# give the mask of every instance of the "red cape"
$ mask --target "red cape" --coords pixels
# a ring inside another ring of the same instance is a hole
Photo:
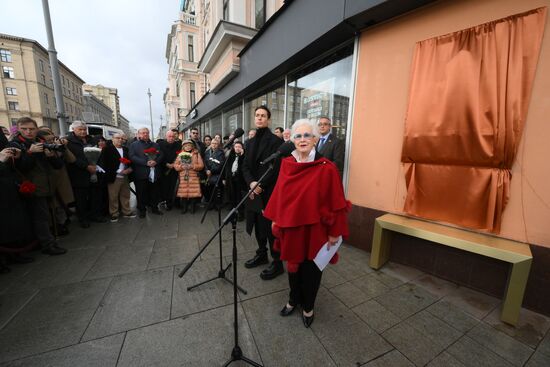
[[[273,232],[277,239],[276,247],[281,250],[281,259],[288,261],[289,272],[297,271],[297,265],[307,259],[312,260],[324,243],[328,241],[328,236],[339,236],[348,237],[347,214],[351,205],[345,198],[343,188],[337,167],[324,157],[308,163],[297,163],[293,157],[288,157],[282,160],[278,179],[272,195],[263,214],[267,218],[276,223]]]

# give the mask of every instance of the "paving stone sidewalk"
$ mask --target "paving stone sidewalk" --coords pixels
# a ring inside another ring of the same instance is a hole
[[[121,220],[117,223],[94,224],[89,230],[72,227],[71,234],[59,242],[70,250],[66,255],[54,257],[34,253],[35,263],[11,266],[13,272],[0,276],[0,366],[125,366],[221,366],[229,359],[233,345],[233,292],[230,283],[219,279],[187,292],[187,287],[216,276],[220,268],[218,239],[205,250],[183,278],[177,276],[216,228],[217,214],[209,214],[204,224],[200,224],[200,213],[182,215],[173,210],[162,216]],[[343,244],[340,263],[325,270],[315,309],[315,321],[310,329],[305,328],[298,313],[285,318],[277,314],[288,298],[288,284],[286,275],[271,281],[263,281],[258,276],[262,268],[246,269],[242,263],[255,252],[255,242],[243,230],[240,222],[237,233],[238,263],[238,283],[249,292],[238,296],[239,344],[245,356],[265,366],[396,366],[550,366],[550,318],[522,309],[520,327],[512,328],[499,321],[500,300],[392,262],[378,272],[368,268],[370,254]],[[222,230],[223,267],[229,263],[232,245],[231,228]],[[242,361],[230,366],[246,366]]]

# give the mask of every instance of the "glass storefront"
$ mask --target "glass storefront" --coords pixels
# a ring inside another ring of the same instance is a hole
[[[236,106],[223,112],[223,135],[229,135],[234,132],[238,128],[243,128],[243,124],[242,103]]]
[[[322,116],[328,116],[332,121],[332,133],[344,140],[346,135],[352,77],[351,73],[353,48],[346,48],[324,59],[320,62],[289,76],[288,95],[287,122],[290,127],[294,121],[303,118],[312,118],[316,119]]]
[[[223,111],[223,120],[221,113],[200,122],[202,136],[217,134],[228,135],[238,127],[242,127],[246,132],[254,127],[254,109],[261,105],[266,105],[271,111],[271,129],[278,127],[290,127],[294,121],[303,118],[312,118],[316,119],[322,116],[327,116],[332,120],[333,134],[342,139],[346,139],[351,87],[353,82],[352,74],[353,62],[353,44],[351,43],[344,47],[301,69],[286,76],[289,84],[285,85],[284,80],[274,84],[266,90],[245,99],[244,111],[242,107],[242,100]],[[285,91],[287,97],[285,101]]]
[[[223,136],[222,133],[222,118],[221,114],[216,114],[210,121],[210,135],[214,136],[215,134],[219,134]]]
[[[254,119],[254,111],[256,107],[263,105],[267,106],[271,112],[271,127],[272,131],[276,127],[284,127],[285,99],[285,91],[284,82],[276,85],[268,91],[247,101],[245,104],[245,125],[244,130],[247,132],[250,128],[255,128]]]

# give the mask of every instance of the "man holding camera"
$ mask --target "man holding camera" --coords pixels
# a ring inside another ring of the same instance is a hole
[[[16,166],[26,180],[30,181],[36,185],[36,189],[29,201],[29,207],[34,233],[40,244],[43,253],[50,255],[61,255],[66,253],[66,249],[59,247],[54,237],[50,231],[50,215],[48,201],[52,199],[55,193],[54,176],[54,169],[60,169],[63,164],[61,160],[54,152],[55,146],[45,144],[37,138],[38,128],[36,121],[28,117],[22,117],[17,122],[18,132],[13,136],[11,142],[7,145],[10,147],[21,149],[21,158],[16,161]]]

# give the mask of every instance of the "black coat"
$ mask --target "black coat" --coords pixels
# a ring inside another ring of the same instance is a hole
[[[275,153],[280,146],[284,141],[276,136],[268,128],[263,132],[257,129],[257,135],[245,143],[245,156],[243,166],[243,176],[248,189],[251,182],[258,181],[263,174],[269,169],[269,164],[261,165],[260,162],[268,158],[271,154]],[[262,200],[262,206],[265,208],[273,190],[277,179],[280,166],[280,159],[277,159],[271,172],[267,174],[260,185],[263,191],[260,196]],[[259,142],[255,143],[258,138],[260,138]],[[257,147],[257,149],[252,148]]]
[[[343,172],[345,155],[345,142],[337,137],[330,133],[322,147],[318,150],[318,144],[317,142],[316,150],[324,157],[335,163],[339,171],[341,177],[343,176]]]
[[[160,150],[163,154],[163,162],[162,160],[163,171],[166,171],[166,163],[173,164],[177,156],[177,152],[182,150],[182,142],[178,140],[174,141],[173,143],[169,143],[165,140],[160,140],[156,142],[159,146]]]
[[[32,226],[30,226],[30,218],[27,210],[26,203],[20,196],[18,189],[18,185],[19,181],[15,171],[9,162],[0,162],[0,245],[9,245],[9,247],[18,247],[33,237],[32,232]]]
[[[75,136],[73,132],[70,132],[67,138],[68,142],[67,147],[74,155],[76,159],[75,162],[69,163],[67,166],[67,170],[73,187],[82,188],[86,188],[90,186],[90,177],[91,175],[87,169],[87,167],[91,164],[86,157],[84,153],[84,147],[90,147],[95,146],[93,138],[91,136],[87,136],[84,141]]]
[[[228,156],[225,172],[225,180],[229,183],[236,184],[244,189],[247,189],[247,185],[244,179],[243,174],[243,164],[245,155],[243,154],[238,156],[233,149]],[[235,159],[238,159],[238,166],[237,170],[233,175],[232,168]]]
[[[114,145],[108,144],[102,151],[98,164],[106,171],[104,175],[105,180],[107,183],[111,183],[115,182],[118,170],[120,166],[120,158],[122,158]],[[123,153],[123,157],[129,159],[129,152],[128,147],[122,146]]]
[[[32,144],[42,142],[38,139],[33,141],[23,138],[20,134],[16,134],[8,144],[9,147],[16,147],[21,149],[21,157],[15,162],[16,167],[26,180],[33,182],[36,186],[36,190],[33,195],[37,197],[52,197],[55,193],[55,183],[54,170],[59,169],[63,167],[63,160],[57,156],[52,157],[48,157],[43,153],[36,153],[32,154],[28,152]]]
[[[219,149],[215,151],[209,149],[206,150],[204,163],[205,165],[205,169],[211,171],[211,175],[208,179],[208,184],[215,185],[218,178],[222,172],[223,164],[224,166],[225,156],[223,150]]]

